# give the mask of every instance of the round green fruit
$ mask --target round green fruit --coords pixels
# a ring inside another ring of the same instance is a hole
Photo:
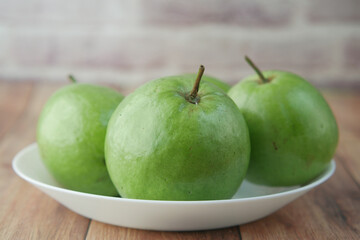
[[[41,156],[45,165],[57,181],[66,188],[78,191],[96,194],[115,196],[118,194],[110,179],[105,165],[104,152],[104,143],[107,125],[110,118],[113,112],[123,98],[123,96],[114,90],[104,87],[86,84],[79,84],[75,83],[62,88],[55,92],[47,102],[42,112],[38,122],[37,133],[37,141]]]
[[[231,99],[221,90],[210,82],[202,81],[199,88],[200,74],[193,89],[195,80],[193,76],[186,75],[167,77],[152,81],[139,88],[125,99],[117,108],[110,120],[106,137],[105,148],[105,153],[109,174],[115,186],[122,197],[138,199],[163,200],[204,200],[227,199],[232,197],[239,187],[246,173],[250,154],[250,144],[247,126],[240,111]]]
[[[251,143],[251,157],[247,175],[247,179],[255,183],[276,186],[285,186],[306,184],[324,171],[333,157],[338,141],[338,128],[332,112],[322,95],[309,83],[301,77],[291,73],[279,71],[264,71],[261,76],[255,75],[247,77],[232,88],[228,94],[234,101],[240,109],[244,116],[249,128]]]

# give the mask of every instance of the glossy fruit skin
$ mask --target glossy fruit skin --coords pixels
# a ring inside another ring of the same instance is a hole
[[[55,92],[50,98],[43,109],[38,122],[37,133],[37,141],[42,158],[45,165],[53,176],[60,184],[69,189],[89,193],[102,195],[117,196],[118,194],[110,179],[105,165],[104,152],[104,144],[107,125],[110,118],[113,112],[123,98],[121,94],[109,88],[87,84],[79,84],[75,83],[64,87]]]
[[[202,76],[202,81],[210,82],[211,83],[215,85],[225,92],[225,93],[229,91],[231,87],[230,85],[218,79],[211,76],[205,75]],[[196,79],[196,74],[185,74],[182,76],[187,77],[191,77],[195,79]]]
[[[105,153],[109,174],[120,195],[126,198],[158,200],[210,200],[231,198],[236,192],[245,176],[250,155],[250,146],[247,126],[240,111],[231,99],[221,90],[212,84],[205,81],[200,83],[199,92],[200,102],[196,104],[189,103],[184,96],[190,92],[195,81],[193,77],[185,75],[162,78],[145,84],[130,95],[119,105],[110,120],[106,137],[105,148]]]
[[[247,175],[247,179],[255,183],[276,186],[286,186],[306,184],[324,171],[333,157],[338,141],[338,128],[333,113],[322,95],[309,83],[301,77],[291,73],[279,71],[263,71],[264,77],[272,80],[268,83],[262,84],[256,74],[246,78],[233,87],[228,94],[241,110],[247,122],[250,134],[252,153]]]

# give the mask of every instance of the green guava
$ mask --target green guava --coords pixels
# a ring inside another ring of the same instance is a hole
[[[274,186],[288,186],[305,184],[314,179],[325,170],[334,155],[338,141],[338,130],[335,118],[329,106],[319,91],[303,78],[292,73],[280,71],[265,71],[259,74],[247,77],[231,88],[228,94],[235,102],[245,117],[249,130],[251,142],[251,155],[249,167],[247,174],[247,179],[255,183]]]
[[[50,98],[43,109],[38,122],[37,131],[37,142],[43,162],[49,171],[60,184],[66,188],[73,190],[94,194],[116,196],[118,194],[109,177],[105,163],[104,152],[104,143],[108,122],[113,112],[124,97],[114,90],[109,88],[95,85],[75,83],[64,87],[55,92]]]
[[[127,198],[157,200],[208,200],[227,199],[232,197],[239,187],[246,173],[250,154],[250,144],[247,126],[241,113],[235,104],[224,92],[210,82],[202,81],[199,87],[200,72],[194,87],[195,77],[190,75],[185,75],[166,77],[149,82],[136,90],[119,105],[110,120],[105,143],[105,153],[108,170],[114,184],[121,196]]]

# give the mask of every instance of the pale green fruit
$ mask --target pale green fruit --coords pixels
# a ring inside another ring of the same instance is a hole
[[[263,76],[270,81],[264,84],[257,74],[246,78],[233,87],[228,94],[234,101],[242,112],[248,125],[250,134],[252,152],[247,177],[250,181],[261,184],[277,186],[285,186],[305,184],[314,179],[326,169],[335,152],[338,141],[338,128],[333,114],[329,106],[319,91],[301,77],[291,73],[280,71],[264,71]]]
[[[105,146],[105,152],[108,169],[111,178],[119,193],[126,198],[161,200],[206,200],[227,199],[232,197],[239,187],[246,173],[250,154],[250,144],[247,126],[240,111],[234,103],[221,89],[206,81],[201,82],[197,96],[191,102],[188,96],[193,87],[195,80],[193,76],[183,75],[162,78],[148,83],[138,89],[130,95],[118,106],[109,123]]]
[[[49,99],[44,108],[38,121],[37,136],[37,140],[39,148],[43,161],[50,172],[58,182],[66,188],[78,191],[97,194],[114,196],[118,194],[110,179],[105,165],[104,152],[104,143],[107,125],[110,118],[113,112],[123,98],[123,96],[114,90],[104,87],[86,84],[80,84],[74,83],[60,89]]]

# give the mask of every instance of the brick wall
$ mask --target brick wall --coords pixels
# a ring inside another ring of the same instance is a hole
[[[134,87],[142,83],[158,77],[186,72],[196,72],[199,64],[206,65],[206,72],[233,84],[252,71],[243,60],[244,53],[248,55],[263,69],[279,69],[291,71],[304,76],[317,85],[360,85],[360,0],[230,0],[226,1],[216,0],[173,1],[165,0],[81,0],[65,1],[27,0],[0,0],[0,80],[21,80],[64,81],[68,73],[73,73],[81,81],[96,82],[100,81],[114,82],[124,87]]]

